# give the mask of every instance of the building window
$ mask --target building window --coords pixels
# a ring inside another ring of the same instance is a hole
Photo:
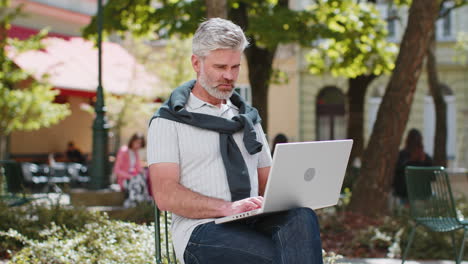
[[[387,22],[388,38],[391,40],[395,40],[397,37],[397,30],[398,14],[397,10],[394,8],[388,8],[387,11]]]
[[[251,87],[248,85],[239,85],[239,86],[235,88],[235,92],[236,92],[241,95],[244,99],[245,100],[250,104],[252,104],[252,102]]]
[[[453,11],[447,11],[451,6],[452,3],[446,2],[443,6],[440,12],[440,14],[444,16],[442,17],[437,20],[436,27],[436,35],[438,40],[441,40],[452,41],[455,39],[453,29]]]
[[[344,139],[346,136],[345,105],[345,97],[342,91],[338,88],[334,86],[327,86],[322,89],[317,96],[316,107],[316,132],[317,140],[323,140]]]

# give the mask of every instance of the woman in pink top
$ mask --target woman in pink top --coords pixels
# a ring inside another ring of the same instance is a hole
[[[122,146],[119,150],[116,159],[113,170],[117,178],[117,182],[120,186],[122,191],[127,189],[126,184],[127,181],[141,173],[143,173],[143,169],[139,158],[138,149],[145,147],[145,141],[144,136],[140,133],[134,133],[130,139],[127,145]]]

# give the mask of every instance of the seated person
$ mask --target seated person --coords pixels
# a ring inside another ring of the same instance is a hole
[[[213,219],[260,208],[272,161],[268,144],[261,126],[257,110],[246,103],[238,94],[233,92],[240,68],[242,54],[248,42],[241,28],[228,20],[213,18],[201,23],[193,38],[191,59],[197,78],[178,87],[151,120],[148,135],[147,155],[154,198],[159,209],[172,212],[172,224],[171,231],[176,254],[179,261],[186,264],[199,263],[207,264],[232,263],[255,264],[268,263],[323,264],[319,226],[315,212],[308,208],[299,208],[223,224],[215,224]]]
[[[126,192],[127,196],[124,206],[131,207],[141,202],[150,200],[148,190],[146,173],[142,166],[138,151],[145,146],[145,141],[144,136],[140,133],[134,133],[130,139],[127,145],[122,146],[118,151],[113,171],[117,178],[117,182],[122,190]]]
[[[405,176],[405,170],[406,166],[432,166],[432,159],[428,154],[424,152],[423,141],[422,135],[418,130],[413,128],[409,131],[407,135],[404,149],[399,152],[394,178],[393,182],[394,194],[401,199],[406,204],[408,197]]]
[[[86,161],[84,156],[81,152],[76,146],[75,148],[74,142],[70,141],[67,146],[66,155],[67,161],[72,162],[81,163],[82,165]]]

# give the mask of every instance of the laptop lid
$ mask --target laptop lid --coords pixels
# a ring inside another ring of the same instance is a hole
[[[300,207],[308,207],[313,209],[317,209],[337,204],[346,170],[353,140],[334,140],[330,141],[322,141],[290,143],[276,144],[272,166],[266,188],[263,207],[263,212],[275,212]]]

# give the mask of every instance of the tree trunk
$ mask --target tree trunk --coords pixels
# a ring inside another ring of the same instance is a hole
[[[249,71],[249,80],[252,90],[252,104],[258,111],[262,119],[262,126],[266,132],[268,128],[268,103],[269,83],[271,76],[273,64],[273,61],[276,49],[272,51],[258,47],[254,43],[246,50],[245,54],[246,54]]]
[[[213,18],[217,17],[226,19],[227,17],[227,1],[225,0],[205,0],[205,4],[207,9],[206,14],[207,12],[207,18]]]
[[[438,12],[438,1],[413,0],[410,8],[407,28],[402,40],[399,54],[396,62],[396,66],[389,82],[379,110],[372,134],[363,156],[361,173],[354,186],[350,204],[348,209],[354,212],[369,215],[385,214],[388,210],[388,195],[390,190],[400,143],[408,119],[409,113],[417,83],[422,69],[423,60],[426,54],[426,49],[420,47],[427,47],[434,29],[434,25]]]
[[[262,119],[262,125],[266,133],[268,129],[268,100],[269,82],[271,77],[273,65],[273,61],[277,47],[261,48],[256,45],[255,38],[250,36],[248,39],[251,41],[250,45],[245,51],[248,67],[248,75],[252,93],[252,104],[258,111]],[[238,25],[245,31],[248,29],[247,4],[240,1],[238,9],[230,9],[229,16],[232,21]],[[278,1],[278,4],[285,5],[287,6],[287,1]]]
[[[8,143],[8,136],[4,135],[1,132],[0,134],[0,160],[4,160],[8,158],[8,147],[7,149]]]
[[[429,87],[434,103],[436,118],[434,145],[433,151],[434,155],[433,159],[434,165],[447,167],[447,153],[446,149],[447,141],[447,108],[443,92],[443,87],[439,82],[437,69],[436,52],[436,42],[435,33],[433,33],[430,40],[427,50],[427,61],[426,67],[429,83]]]
[[[353,146],[348,164],[351,165],[357,157],[361,158],[364,148],[364,124],[365,96],[370,83],[378,76],[374,75],[360,75],[360,76],[353,78],[348,79],[348,86],[347,101],[348,111],[347,134],[347,138],[353,139]]]

